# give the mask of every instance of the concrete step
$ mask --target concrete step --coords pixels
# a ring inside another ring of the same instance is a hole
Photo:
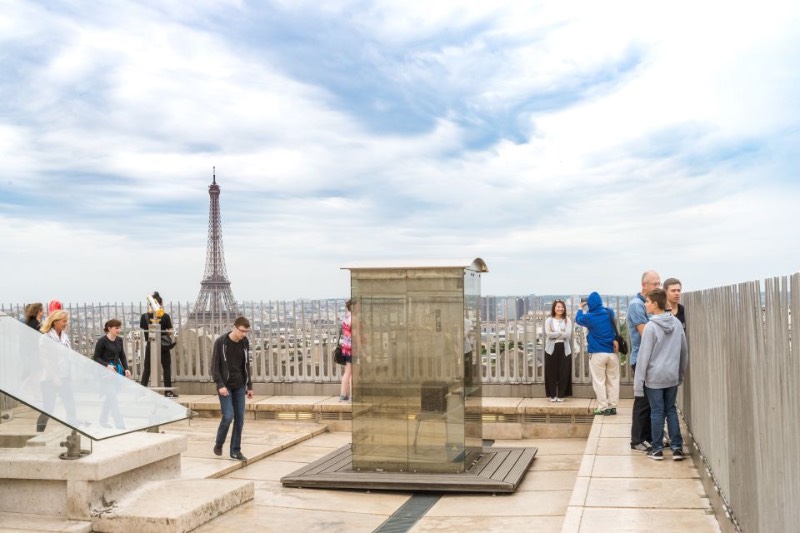
[[[91,533],[92,529],[92,524],[88,521],[68,520],[57,517],[35,514],[4,512],[0,512],[0,533],[29,531],[46,532],[79,533]]]
[[[190,480],[170,480],[149,482],[127,496],[119,502],[109,502],[108,507],[94,510],[92,526],[94,532],[119,533],[180,533],[193,530],[233,508],[253,499],[254,493],[253,481],[232,479],[192,479]]]

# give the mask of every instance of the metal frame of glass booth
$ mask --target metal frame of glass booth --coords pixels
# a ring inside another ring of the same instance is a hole
[[[351,272],[353,362],[352,468],[358,471],[457,473],[467,471],[482,451],[480,355],[480,276],[488,270],[483,260],[479,258],[472,261],[450,261],[395,265],[383,264],[345,267]]]

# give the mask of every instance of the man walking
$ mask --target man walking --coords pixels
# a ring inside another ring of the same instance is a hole
[[[615,320],[613,311],[603,306],[601,296],[596,292],[592,292],[589,296],[585,305],[578,310],[576,316],[576,323],[588,329],[587,339],[588,343],[587,349],[590,357],[589,366],[592,377],[593,387],[597,397],[598,406],[594,411],[594,415],[617,415],[616,410],[619,398],[619,361],[615,345],[615,330],[611,321]]]
[[[244,317],[237,317],[229,334],[220,337],[214,342],[211,366],[213,380],[217,387],[222,417],[218,429],[214,449],[215,455],[220,456],[232,420],[233,426],[230,448],[230,457],[235,460],[246,461],[247,459],[241,452],[241,437],[243,428],[245,411],[245,397],[251,400],[253,396],[249,347],[249,342],[246,336],[250,328],[250,322]]]
[[[673,461],[684,460],[682,437],[677,414],[676,401],[678,387],[683,381],[688,362],[688,349],[681,322],[667,310],[667,293],[661,289],[654,289],[647,294],[645,306],[651,316],[642,336],[634,382],[634,397],[647,397],[651,411],[652,447],[647,457],[656,460],[663,460],[663,431],[665,419],[669,430]]]
[[[631,353],[630,357],[632,370],[635,374],[641,340],[641,336],[648,321],[647,313],[645,307],[645,296],[650,290],[661,287],[660,275],[654,271],[646,271],[641,277],[641,290],[632,300],[628,307],[626,322],[631,342]],[[643,451],[649,451],[650,447],[649,441],[651,437],[650,416],[650,407],[646,396],[634,397],[632,415],[631,438],[630,446],[632,450]]]

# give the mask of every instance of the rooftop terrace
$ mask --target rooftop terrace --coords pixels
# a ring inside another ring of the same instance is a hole
[[[330,397],[261,397],[251,403],[243,437],[243,452],[249,459],[246,464],[214,456],[211,448],[217,424],[213,410],[200,414],[207,415],[161,427],[164,433],[185,436],[189,444],[181,455],[180,479],[186,481],[216,478],[254,481],[254,498],[195,530],[202,533],[226,530],[255,531],[307,531],[344,532],[403,531],[420,532],[461,530],[497,532],[524,531],[550,532],[641,531],[659,522],[683,532],[714,532],[721,531],[693,461],[656,463],[629,448],[630,400],[623,400],[618,416],[594,417],[587,436],[567,438],[520,438],[494,439],[492,447],[537,447],[539,451],[516,493],[490,495],[456,494],[434,495],[419,512],[409,514],[409,502],[416,503],[419,497],[402,492],[289,488],[280,484],[280,478],[351,442],[349,431],[330,431],[325,425],[313,422],[257,419],[258,405],[284,412],[307,412],[310,406],[333,406],[346,412],[351,406],[337,403]],[[6,512],[0,514],[2,530],[29,531],[91,531],[91,523]],[[117,514],[141,515],[144,508],[154,521],[179,518],[180,506],[174,498],[155,500],[140,499],[120,505]],[[533,399],[515,398],[487,398],[488,411],[514,413]],[[36,413],[20,406],[11,422],[0,427],[4,433],[33,425]],[[539,411],[566,409],[580,413],[589,413],[594,400],[576,399],[554,408],[543,402]],[[210,404],[204,396],[182,396],[179,401],[196,408]],[[110,446],[123,437],[94,444],[95,448]],[[182,491],[192,491],[192,484],[182,484]],[[64,431],[54,424],[50,432]]]

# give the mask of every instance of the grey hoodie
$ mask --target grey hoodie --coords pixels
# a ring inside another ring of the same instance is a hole
[[[682,383],[688,363],[688,348],[684,332],[680,321],[670,313],[666,312],[662,314],[652,315],[644,329],[636,366],[634,389],[634,396],[644,396],[644,386],[654,389],[662,389],[676,386]]]

